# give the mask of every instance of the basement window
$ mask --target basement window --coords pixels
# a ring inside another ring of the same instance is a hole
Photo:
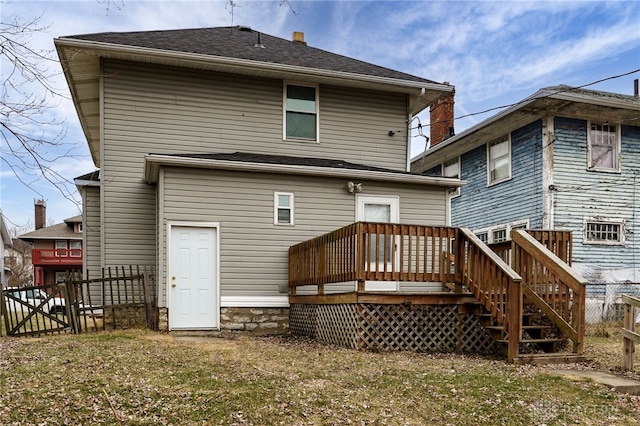
[[[621,245],[625,243],[624,236],[624,221],[620,219],[607,219],[589,218],[585,220],[584,235],[584,240],[585,244]]]

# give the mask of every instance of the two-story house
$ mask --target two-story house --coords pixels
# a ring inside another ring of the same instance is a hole
[[[0,212],[0,289],[6,288],[7,284],[7,277],[11,271],[9,265],[5,261],[5,246],[11,247],[11,239],[1,210]]]
[[[21,240],[32,244],[31,257],[33,268],[33,285],[39,285],[63,282],[68,274],[72,273],[82,276],[83,270],[83,221],[81,215],[66,219],[61,223],[46,226],[46,205],[41,199],[35,202],[35,230],[17,237]]]
[[[500,113],[457,135],[443,139],[432,140],[432,147],[412,161],[413,172],[437,176],[458,176],[469,183],[451,194],[451,224],[468,226],[486,244],[509,240],[510,230],[519,228],[566,229],[573,233],[573,267],[592,283],[640,283],[640,261],[637,248],[640,243],[639,206],[640,174],[640,103],[636,81],[635,96],[561,86],[545,88]]]
[[[264,331],[286,325],[288,318],[288,247],[360,220],[445,225],[448,189],[461,185],[460,181],[409,173],[412,118],[454,87],[307,46],[302,33],[295,33],[292,41],[263,34],[243,26],[218,28],[77,35],[55,38],[56,47],[95,165],[101,170],[78,178],[85,218],[85,266],[90,271],[117,265],[153,265],[157,271],[157,291],[163,329],[253,329]]]

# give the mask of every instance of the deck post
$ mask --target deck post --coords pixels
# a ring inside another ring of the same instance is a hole
[[[519,354],[519,344],[522,337],[521,335],[523,295],[521,283],[510,278],[507,278],[508,282],[507,287],[507,304],[508,326],[508,341],[507,354],[508,362],[513,363]]]
[[[357,291],[365,291],[365,270],[364,266],[365,262],[365,247],[364,228],[364,224],[361,222],[356,222],[356,271]]]

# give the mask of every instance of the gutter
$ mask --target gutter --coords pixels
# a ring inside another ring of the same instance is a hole
[[[342,169],[312,166],[288,165],[248,162],[208,159],[177,157],[169,155],[149,154],[144,157],[144,172],[143,179],[145,183],[153,184],[158,182],[159,171],[162,166],[225,170],[242,172],[265,173],[354,179],[366,179],[385,182],[426,185],[448,187],[459,187],[464,186],[466,182],[456,179],[411,174],[351,169]]]

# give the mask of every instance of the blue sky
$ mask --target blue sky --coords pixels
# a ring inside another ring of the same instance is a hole
[[[265,33],[290,39],[293,31],[303,31],[308,45],[441,82],[449,82],[456,87],[455,112],[457,133],[500,111],[496,109],[483,115],[479,112],[515,103],[543,87],[561,84],[581,86],[604,80],[587,88],[633,95],[633,78],[640,78],[640,72],[617,78],[611,78],[640,68],[640,1],[536,1],[532,2],[512,1],[343,1],[269,0],[265,1],[233,0],[236,6],[231,8],[227,1],[144,1],[140,0],[10,1],[1,0],[0,11],[3,22],[15,16],[25,20],[41,16],[40,23],[49,28],[34,35],[31,41],[33,47],[53,51],[53,39],[60,36],[110,31],[127,31],[245,25]],[[32,182],[29,189],[21,184],[4,164],[0,164],[0,206],[10,226],[33,224],[33,201],[42,197],[46,200],[48,221],[58,222],[80,213],[79,207],[42,179]],[[74,177],[94,170],[79,122],[62,76],[58,75],[51,81],[63,94],[47,114],[47,119],[63,120],[64,125],[32,131],[54,133],[64,129],[65,150],[72,149],[73,156],[65,156],[56,161],[56,171],[72,182]],[[415,137],[411,154],[416,155],[424,149],[424,138]],[[2,63],[2,79],[7,78],[7,65]],[[52,63],[50,70],[59,71],[59,64]],[[2,156],[9,156],[3,145]],[[420,120],[429,123],[425,114]]]

